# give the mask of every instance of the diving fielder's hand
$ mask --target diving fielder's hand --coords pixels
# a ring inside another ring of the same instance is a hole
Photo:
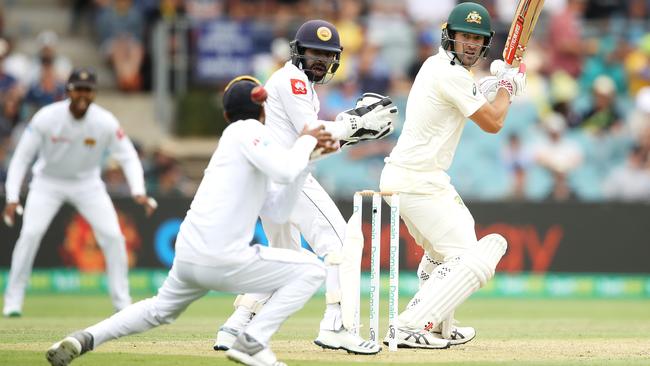
[[[331,133],[325,130],[324,125],[320,125],[310,130],[306,125],[300,135],[311,135],[317,139],[317,144],[314,149],[310,157],[310,161],[321,157],[324,155],[332,153],[338,151],[340,147],[338,141],[333,140]]]
[[[136,203],[143,206],[147,217],[150,217],[157,208],[158,206],[157,201],[152,197],[151,197],[144,195],[138,195],[133,197]]]
[[[5,206],[3,213],[3,218],[4,222],[8,227],[12,227],[15,223],[15,214],[22,215],[23,209],[19,202],[8,202]]]

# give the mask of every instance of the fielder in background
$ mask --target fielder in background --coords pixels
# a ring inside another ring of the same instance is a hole
[[[322,284],[325,277],[324,264],[311,252],[269,248],[258,245],[251,246],[258,215],[262,214],[277,222],[285,221],[294,205],[307,174],[310,155],[315,148],[327,148],[334,143],[321,125],[311,129],[304,128],[291,148],[280,147],[270,136],[269,129],[264,126],[264,108],[251,100],[252,91],[261,85],[252,77],[241,77],[232,81],[226,89],[223,99],[226,120],[232,122],[224,131],[180,229],[175,245],[176,255],[168,276],[156,296],[136,303],[107,319],[84,330],[76,332],[56,343],[48,350],[46,356],[51,365],[62,366],[68,365],[72,359],[112,339],[142,332],[174,320],[192,303],[210,290],[236,292],[273,292],[267,304],[241,332],[227,354],[229,358],[247,365],[280,366],[285,364],[278,361],[268,346],[270,338],[290,315],[302,308]]]
[[[101,165],[107,151],[121,164],[136,202],[144,206],[148,216],[155,210],[156,204],[153,199],[146,196],[142,166],[131,142],[112,113],[93,103],[96,93],[96,75],[92,69],[78,68],[72,72],[67,83],[68,99],[45,106],[37,112],[21,137],[10,164],[6,184],[6,205],[3,213],[5,223],[11,227],[15,221],[15,215],[21,211],[19,200],[21,186],[29,166],[38,154],[37,160],[32,169],[33,176],[25,206],[22,228],[13,252],[9,276],[4,298],[3,316],[21,316],[25,292],[30,276],[35,256],[41,240],[56,213],[65,202],[75,207],[91,226],[105,259],[110,296],[116,310],[121,310],[131,303],[128,285],[128,261],[124,238],[120,230],[117,214],[101,179]]]
[[[470,2],[457,5],[450,14],[442,32],[442,46],[437,54],[428,58],[418,73],[408,97],[404,127],[396,145],[388,158],[381,176],[380,187],[382,191],[400,192],[400,214],[410,233],[425,252],[419,271],[421,288],[398,318],[397,340],[400,347],[442,348],[467,342],[476,336],[472,327],[456,327],[453,323],[453,311],[467,298],[493,277],[496,265],[506,250],[507,242],[500,234],[490,234],[477,241],[474,219],[451,183],[446,171],[450,165],[468,117],[487,133],[497,133],[502,127],[512,98],[523,93],[526,75],[517,69],[500,68],[489,84],[491,89],[482,90],[473,80],[470,68],[487,55],[493,34],[489,13],[483,6]],[[490,102],[483,93],[490,95]]]
[[[280,69],[272,74],[266,85],[268,97],[265,107],[269,132],[273,139],[283,146],[290,147],[305,127],[323,124],[335,139],[347,144],[364,140],[381,138],[392,132],[397,115],[397,109],[389,98],[374,94],[365,94],[353,109],[340,113],[334,121],[319,121],[318,116],[320,104],[314,85],[327,82],[337,70],[342,50],[337,29],[328,22],[321,20],[309,20],[301,26],[291,44],[291,59]],[[316,180],[309,174],[287,224],[276,224],[261,214],[263,226],[271,247],[301,250],[301,233],[317,255],[323,258],[327,269],[326,290],[326,308],[315,343],[323,348],[340,349],[359,354],[374,354],[380,351],[380,347],[363,339],[357,334],[358,326],[351,321],[359,297],[357,287],[348,286],[353,279],[341,272],[341,268],[358,268],[361,256],[343,256],[343,248],[346,223],[334,202]],[[265,305],[270,293],[241,295],[235,301],[235,312],[218,331],[214,350],[227,350],[246,325]],[[347,315],[344,321],[342,311]],[[345,263],[354,260],[358,263]]]

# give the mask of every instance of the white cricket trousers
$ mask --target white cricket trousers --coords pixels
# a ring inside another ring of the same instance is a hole
[[[346,222],[335,203],[314,177],[310,174],[305,181],[302,190],[292,211],[288,222],[283,224],[275,223],[262,217],[263,227],[269,241],[269,246],[276,248],[284,248],[296,250],[301,250],[301,240],[300,235],[302,234],[313,250],[320,257],[324,257],[331,252],[338,253],[342,251]],[[325,284],[327,293],[330,295],[325,298],[336,298],[340,291],[339,265],[326,265],[327,275]],[[337,330],[342,326],[340,311],[338,305],[327,308],[320,329]],[[258,299],[266,298],[266,294],[257,294]]]
[[[116,212],[101,180],[92,180],[64,182],[37,176],[31,183],[25,206],[21,232],[13,251],[10,272],[4,298],[4,314],[16,311],[21,313],[26,288],[31,274],[34,260],[41,241],[52,220],[65,201],[75,207],[91,226],[99,246],[104,254],[110,297],[116,310],[120,310],[131,303],[128,284],[128,262],[125,241],[120,229]]]
[[[400,215],[417,244],[421,246],[430,257],[436,261],[443,262],[460,255],[477,244],[474,219],[454,187],[449,183],[448,176],[443,172],[421,173],[398,167],[392,164],[386,164],[381,176],[380,189],[384,191],[391,191],[400,192]],[[417,192],[415,193],[405,193],[405,188],[409,188],[406,192]],[[389,195],[385,201],[391,201]]]
[[[325,269],[321,261],[309,252],[269,248],[256,245],[257,254],[246,262],[235,263],[227,258],[213,266],[205,266],[179,260],[175,260],[167,277],[156,296],[137,302],[109,318],[86,329],[93,335],[95,348],[106,341],[132,334],[140,333],[163,324],[171,323],[193,302],[203,296],[210,290],[239,293],[246,292],[272,292],[273,294],[266,304],[243,331],[267,346],[271,337],[288,317],[303,307],[323,283],[325,276]]]

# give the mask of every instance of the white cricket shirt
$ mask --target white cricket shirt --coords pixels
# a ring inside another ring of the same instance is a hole
[[[468,116],[472,115],[487,101],[478,89],[470,72],[456,62],[453,66],[451,62],[452,58],[441,47],[437,54],[428,58],[423,65],[417,75],[409,94],[406,108],[405,121],[402,131],[397,143],[386,162],[404,168],[416,171],[429,172],[440,170],[447,170],[450,166]]]
[[[265,85],[268,95],[267,99],[264,105],[266,116],[265,122],[276,141],[286,148],[291,147],[305,125],[313,126],[318,124],[318,115],[320,108],[320,103],[316,91],[304,72],[289,61],[280,69],[274,72]]]
[[[120,126],[113,114],[95,103],[90,104],[85,115],[80,120],[75,119],[69,110],[70,100],[66,99],[43,107],[34,116],[20,139],[9,166],[6,184],[7,203],[19,201],[20,187],[28,168],[35,156],[38,156],[32,170],[35,179],[43,178],[62,185],[78,183],[87,180],[100,180],[101,166],[107,151],[119,162],[125,174],[133,195],[145,194],[143,169],[133,145]]]
[[[253,238],[257,218],[261,214],[278,222],[286,222],[306,177],[310,153],[316,145],[316,138],[309,136],[302,136],[296,140],[291,149],[282,148],[270,135],[270,130],[258,121],[250,119],[230,124],[223,133],[217,149],[212,156],[190,208],[180,228],[176,244],[176,258],[193,263],[209,266],[231,262],[245,262],[255,255],[255,250],[249,245]],[[282,183],[281,190],[269,191],[270,187],[279,186],[271,182]]]

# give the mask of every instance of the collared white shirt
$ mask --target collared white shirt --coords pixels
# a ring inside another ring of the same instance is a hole
[[[18,202],[20,187],[30,164],[37,155],[37,159],[32,170],[35,179],[43,178],[63,184],[88,180],[100,180],[101,166],[107,151],[119,162],[125,174],[133,195],[145,194],[143,169],[133,145],[120,126],[118,121],[111,112],[94,103],[89,106],[85,115],[79,120],[75,119],[69,110],[70,100],[66,99],[43,107],[34,116],[22,136],[19,142],[9,166],[6,188],[8,202]]]
[[[470,72],[457,62],[452,63],[452,57],[440,47],[438,54],[427,59],[416,76],[407,101],[405,121],[401,134],[395,147],[386,161],[397,166],[417,171],[429,172],[449,169],[468,116],[474,114],[487,100],[480,92]]]

